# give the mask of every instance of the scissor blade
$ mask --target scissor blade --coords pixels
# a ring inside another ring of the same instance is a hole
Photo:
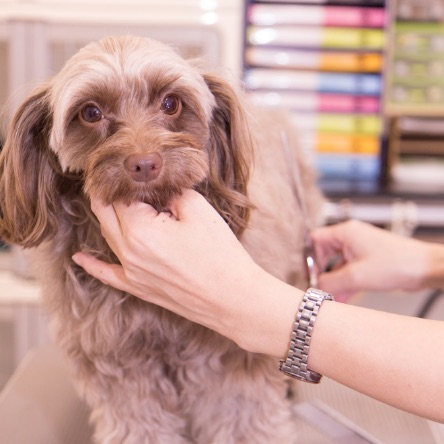
[[[293,192],[296,198],[304,224],[304,256],[306,261],[309,283],[311,287],[317,287],[317,278],[315,254],[311,234],[311,221],[307,207],[303,188],[302,184],[301,173],[299,165],[290,150],[288,139],[286,132],[282,130],[281,136],[285,154]]]
[[[310,231],[311,226],[307,207],[305,199],[303,195],[303,189],[300,170],[299,166],[291,152],[290,149],[287,135],[285,131],[282,131],[281,134],[284,150],[287,160],[287,164],[291,181],[293,192],[297,200],[307,229]]]

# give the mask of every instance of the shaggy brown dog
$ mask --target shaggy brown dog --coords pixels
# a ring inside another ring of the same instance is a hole
[[[100,227],[90,208],[90,197],[100,198],[104,203],[145,201],[164,211],[171,197],[187,187],[195,187],[219,211],[256,261],[280,279],[304,287],[302,258],[303,232],[301,217],[292,189],[281,140],[284,118],[274,118],[269,111],[245,110],[243,100],[227,82],[183,60],[171,48],[146,38],[109,38],[87,46],[74,56],[53,80],[39,88],[16,112],[0,160],[0,238],[27,248],[37,247],[44,300],[52,319],[56,339],[66,353],[80,392],[90,405],[98,443],[254,443],[291,442],[294,438],[286,382],[274,360],[245,352],[230,341],[205,328],[107,286],[89,276],[71,261],[72,253],[85,249],[108,261],[117,262],[100,233]],[[316,214],[320,199],[312,170],[302,163],[302,154],[295,149],[294,154],[302,164],[304,191],[310,198],[312,214]],[[285,128],[290,141],[295,142],[290,129]]]

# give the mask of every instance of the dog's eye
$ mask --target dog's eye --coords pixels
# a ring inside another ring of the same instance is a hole
[[[103,114],[99,108],[93,105],[87,105],[80,111],[80,115],[81,119],[88,123],[95,123],[99,121],[104,117]]]
[[[163,100],[161,105],[161,109],[164,113],[169,115],[173,115],[179,112],[181,108],[181,102],[179,98],[177,96],[173,95],[167,95]]]

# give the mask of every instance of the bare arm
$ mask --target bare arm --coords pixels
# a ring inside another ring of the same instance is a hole
[[[102,281],[171,310],[194,321],[213,329],[233,340],[247,350],[266,354],[281,359],[286,355],[295,314],[304,293],[274,278],[255,264],[213,208],[197,193],[188,191],[171,206],[174,217],[157,213],[147,205],[139,204],[128,207],[118,204],[108,207],[94,206],[106,238],[124,266],[108,265],[82,253],[74,255],[76,262]],[[444,421],[444,386],[441,375],[444,370],[444,323],[399,316],[333,302],[324,302],[316,323],[310,351],[309,364],[310,368],[352,388],[401,409],[439,421]]]
[[[375,311],[345,304],[325,302],[322,307],[314,331],[308,364],[315,370],[360,392],[403,410],[444,423],[444,386],[442,375],[444,368],[444,356],[442,352],[444,345],[444,323]]]
[[[442,376],[444,371],[444,322],[427,320],[381,312],[336,302],[325,301],[322,306],[316,322],[310,348],[309,361],[309,368],[364,394],[400,409],[440,422],[444,422],[444,385]],[[279,304],[269,296],[270,289],[261,284],[261,275],[256,280],[257,287],[252,297],[256,304],[263,299],[264,305],[258,307],[254,317],[249,317],[249,313],[244,314],[247,321],[254,319],[255,324],[251,325],[243,331],[231,330],[223,333],[238,342],[240,346],[252,351],[268,354],[281,359],[287,354],[290,332],[294,317],[303,294],[300,290],[276,282],[273,294],[279,294]],[[266,324],[271,318],[274,322],[266,329],[258,331],[258,326]],[[286,329],[278,329],[284,325],[290,326]],[[293,319],[288,325],[290,312]],[[263,275],[263,280],[267,282],[267,277]]]

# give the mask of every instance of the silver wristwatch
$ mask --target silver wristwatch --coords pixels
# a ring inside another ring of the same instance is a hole
[[[312,383],[319,383],[323,375],[308,369],[308,358],[310,343],[314,325],[321,305],[324,300],[334,300],[330,294],[315,288],[309,288],[306,292],[300,305],[298,311],[291,336],[289,351],[286,359],[280,361],[280,370],[287,375],[302,381]]]

